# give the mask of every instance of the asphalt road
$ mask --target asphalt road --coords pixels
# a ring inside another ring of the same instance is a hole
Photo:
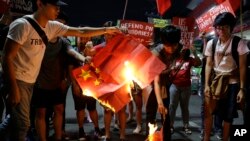
[[[175,126],[175,131],[173,135],[172,136],[172,140],[175,141],[197,141],[201,140],[199,136],[200,134],[200,124],[201,126],[200,110],[201,100],[199,95],[192,95],[190,99],[190,103],[189,107],[190,111],[190,127],[192,130],[192,134],[190,135],[186,135],[182,130],[183,125],[182,124],[182,120],[181,115],[180,108],[178,107],[176,115]],[[66,111],[66,132],[69,136],[70,137],[70,141],[77,141],[78,139],[78,127],[76,117],[76,112],[74,109],[74,104],[71,92],[71,90],[70,89],[67,96]],[[143,124],[143,132],[140,134],[133,134],[133,130],[134,130],[136,126],[136,122],[134,121],[130,123],[127,123],[126,132],[126,140],[129,141],[145,141],[147,137],[145,135],[145,126],[147,125]],[[93,137],[94,131],[93,124],[91,123],[84,123],[84,128],[88,138],[87,140],[92,141],[94,140],[94,135]],[[103,108],[98,104],[97,103],[97,108],[99,115],[99,124],[100,128],[104,127],[103,120]],[[114,141],[119,141],[119,132],[118,130],[114,130],[113,125],[114,122],[112,122],[111,129],[111,139]],[[242,112],[238,111],[239,113],[239,118],[236,119],[233,124],[238,125],[243,124]],[[143,122],[145,123],[145,110],[143,106]],[[216,141],[218,140],[215,136],[211,136],[211,141]],[[159,119],[158,122],[159,121],[161,116],[157,115],[157,119]],[[49,133],[53,134],[53,130]],[[160,123],[159,126],[160,128]]]

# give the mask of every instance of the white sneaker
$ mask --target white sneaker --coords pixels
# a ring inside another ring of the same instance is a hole
[[[135,130],[133,130],[134,135],[135,134],[137,134],[141,133],[142,129],[140,125],[139,127],[138,124]]]

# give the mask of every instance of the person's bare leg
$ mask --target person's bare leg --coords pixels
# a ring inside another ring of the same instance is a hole
[[[46,119],[45,121],[46,113],[46,108],[38,108],[37,110],[36,108],[35,122],[35,126],[38,136],[39,140],[42,141],[46,141]]]
[[[121,109],[118,113],[119,122],[120,124],[119,123],[120,127],[120,139],[125,139],[125,135],[126,121],[126,105],[125,107]]]
[[[229,122],[225,122],[224,120],[223,129],[223,141],[228,141],[229,139],[230,133],[231,123]]]
[[[130,101],[128,105],[128,115],[127,122],[129,122],[133,119],[134,115],[133,111],[134,109],[133,101]]]
[[[214,109],[216,105],[216,100],[212,100],[212,99],[208,97],[204,97],[206,98],[203,100],[205,100],[204,107],[205,108],[204,111],[205,115],[204,113],[204,141],[209,141],[210,139],[211,132],[212,128],[213,118],[212,112]]]
[[[62,129],[63,119],[64,105],[62,104],[58,104],[60,105],[55,105],[54,108],[54,119],[53,123],[54,123],[55,136],[55,140],[61,140],[62,138]]]
[[[141,132],[142,126],[142,95],[136,95],[134,101],[135,99],[136,109],[136,118],[137,126],[135,130],[132,132],[137,133]]]
[[[104,112],[104,120],[105,130],[105,134],[106,138],[110,138],[110,126],[112,118],[112,116],[113,114],[111,110],[109,110],[105,109]]]
[[[89,111],[89,115],[93,123],[95,128],[99,128],[98,117],[98,115],[97,110],[92,110],[94,111]]]

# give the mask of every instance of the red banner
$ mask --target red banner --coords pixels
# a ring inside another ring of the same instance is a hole
[[[153,39],[154,25],[150,23],[136,21],[126,20],[120,20],[120,25],[123,26],[127,27],[128,31],[128,33],[132,36],[134,36],[136,40],[140,41],[144,46],[148,46],[148,45],[152,40]]]
[[[180,41],[183,45],[185,47],[189,48],[192,43],[194,36],[194,27],[193,29],[195,22],[194,18],[184,18],[174,17],[173,20],[173,24],[177,26],[181,29],[181,41]]]
[[[233,10],[229,2],[227,1],[226,1],[221,4],[212,8],[198,18],[197,17],[196,22],[199,28],[200,32],[206,31],[204,32],[209,32],[213,30],[213,22],[215,18],[219,13],[226,12],[230,12],[234,15],[235,15]]]

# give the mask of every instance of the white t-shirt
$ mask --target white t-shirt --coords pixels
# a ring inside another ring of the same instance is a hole
[[[216,45],[214,56],[214,69],[216,73],[220,73],[224,72],[229,73],[233,72],[233,70],[237,69],[237,65],[232,55],[232,43],[233,35],[226,43],[222,44],[221,44],[219,40],[218,41]],[[247,46],[247,41],[243,39],[241,39],[238,45],[237,51],[240,56],[249,52],[249,50]],[[207,44],[205,52],[205,56],[212,56],[212,46],[213,42],[211,39]],[[234,80],[234,82],[237,82],[239,80]],[[223,54],[224,50],[225,50],[225,54]],[[226,48],[226,50],[224,49]]]
[[[27,20],[23,18],[19,18],[14,21],[10,24],[10,28],[7,37],[11,39],[16,42],[22,46],[19,50],[15,59],[14,60],[14,66],[16,75],[16,79],[29,83],[33,83],[35,82],[39,72],[41,65],[42,59],[44,55],[45,49],[46,47],[41,38],[34,28],[32,26]],[[49,21],[46,26],[45,28],[40,27],[43,29],[47,36],[48,40],[50,40],[58,36],[62,36],[63,35],[67,32],[68,28],[68,26],[64,25],[63,24],[56,21]],[[28,16],[34,19],[32,15],[26,15]]]

